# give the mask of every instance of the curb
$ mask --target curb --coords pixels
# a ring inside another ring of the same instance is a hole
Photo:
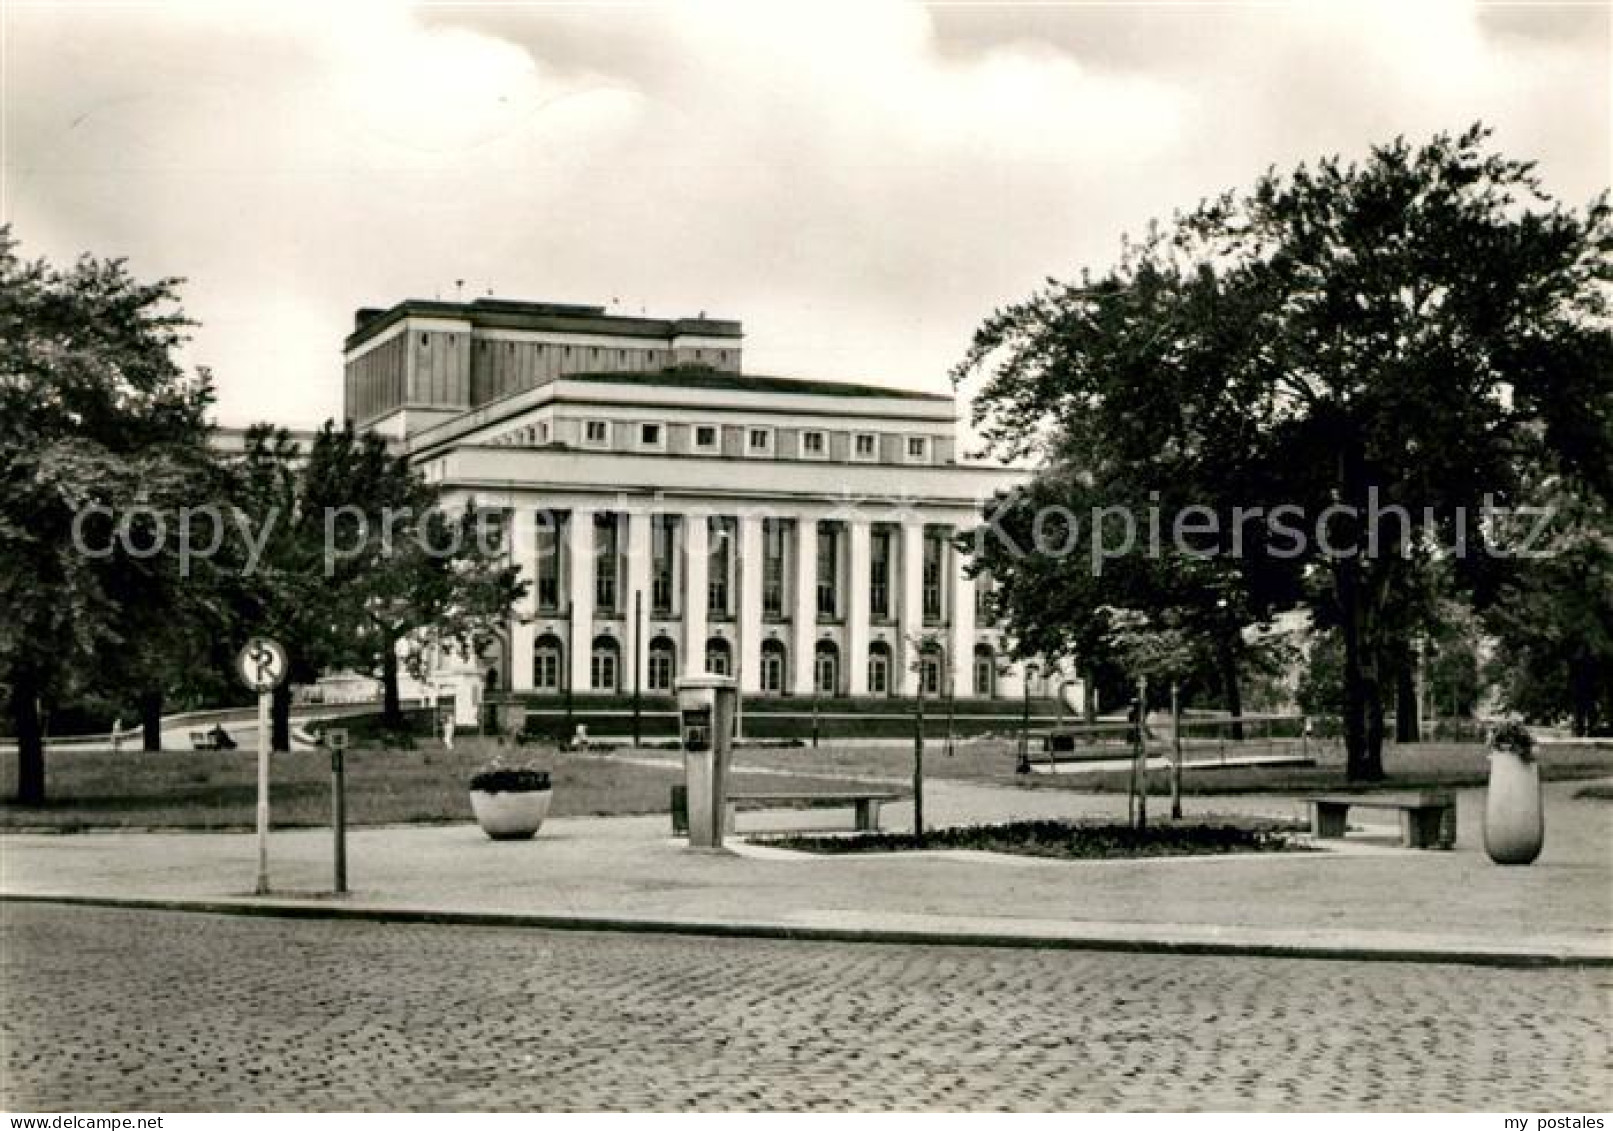
[[[1172,939],[1150,937],[1002,934],[987,932],[934,932],[900,929],[798,926],[773,923],[640,919],[617,917],[345,906],[332,902],[337,896],[309,897],[308,902],[250,902],[245,899],[197,899],[0,893],[0,904],[33,904],[296,919],[463,926],[869,944],[980,947],[1126,953],[1412,963],[1517,968],[1613,968],[1613,954],[1578,954],[1555,951],[1510,951]]]

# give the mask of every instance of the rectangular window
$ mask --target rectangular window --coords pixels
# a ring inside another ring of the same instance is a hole
[[[714,618],[725,618],[731,615],[729,603],[729,590],[733,550],[737,536],[737,524],[729,517],[715,516],[709,519],[708,538],[709,551],[708,562],[708,615]]]
[[[909,462],[928,462],[928,437],[918,436],[909,436],[906,441],[906,454]]]
[[[674,614],[676,570],[675,566],[678,528],[676,516],[666,515],[652,516],[652,616],[670,616]]]
[[[559,689],[559,652],[551,647],[540,647],[535,650],[534,667],[534,689],[553,691]]]
[[[659,423],[642,423],[640,427],[640,444],[641,448],[659,449],[664,447],[664,429]]]
[[[992,589],[992,582],[989,574],[983,573],[974,578],[973,604],[977,623],[981,625],[989,625],[994,623],[991,607],[990,597]]]
[[[584,445],[595,447],[606,447],[609,443],[609,422],[601,420],[589,420],[584,422]]]
[[[595,557],[595,612],[603,616],[614,615],[618,610],[617,606],[619,559],[618,546],[618,526],[616,514],[608,512],[599,512],[594,515]]]
[[[870,615],[873,619],[884,620],[890,618],[890,587],[892,535],[888,528],[875,527],[870,533],[870,571],[869,586]]]
[[[746,449],[749,454],[755,456],[763,456],[771,454],[773,447],[773,440],[774,434],[772,428],[758,427],[747,428],[747,442]]]
[[[594,690],[613,691],[617,690],[616,665],[616,656],[614,652],[598,649],[593,652],[591,659],[591,679]]]
[[[695,427],[695,447],[702,451],[715,451],[718,446],[718,431],[715,426],[705,425],[700,425]]]
[[[923,543],[922,587],[923,617],[926,622],[939,622],[943,615],[943,564],[945,556],[945,542],[941,533],[925,531]]]
[[[675,656],[669,649],[652,649],[649,659],[649,690],[666,692],[673,690]]]
[[[785,597],[785,557],[789,520],[769,518],[764,520],[763,537],[763,571],[762,578],[763,612],[765,616],[778,618],[783,616]]]
[[[878,449],[877,436],[872,433],[856,433],[853,438],[853,456],[854,460],[866,462],[874,461],[877,457]]]
[[[828,446],[826,434],[821,431],[806,431],[801,434],[800,448],[802,458],[811,459],[822,459],[827,457]]]
[[[875,652],[870,655],[868,663],[868,688],[870,695],[887,695],[889,660],[883,653]]]
[[[817,614],[819,618],[833,619],[838,616],[838,567],[839,531],[833,524],[824,523],[819,526],[817,534]]]
[[[537,514],[535,577],[535,595],[538,612],[555,613],[560,608],[562,527],[562,516],[556,511],[544,511]]]

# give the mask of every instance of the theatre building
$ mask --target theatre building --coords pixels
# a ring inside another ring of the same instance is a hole
[[[955,398],[859,384],[762,376],[744,372],[741,323],[704,317],[669,319],[622,316],[596,307],[487,299],[465,302],[415,301],[360,311],[345,345],[345,413],[353,425],[391,437],[447,496],[501,509],[531,536],[509,539],[532,586],[502,641],[484,656],[477,676],[489,690],[573,697],[669,693],[680,676],[711,672],[736,675],[747,698],[850,699],[917,696],[983,700],[1019,699],[1027,690],[982,602],[986,582],[969,578],[951,535],[976,524],[982,501],[1023,474],[959,461]]]

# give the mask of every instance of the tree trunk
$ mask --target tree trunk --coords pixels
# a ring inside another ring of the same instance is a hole
[[[1219,666],[1225,706],[1233,720],[1231,735],[1233,741],[1241,742],[1245,738],[1242,717],[1241,685],[1239,678],[1237,660],[1237,629],[1232,629],[1233,636],[1224,637],[1219,646]]]
[[[1097,719],[1098,707],[1095,668],[1087,671],[1087,677],[1083,682],[1082,708],[1083,712],[1083,722],[1089,726],[1095,725]]]
[[[1355,562],[1342,562],[1335,569],[1336,592],[1340,607],[1344,654],[1344,709],[1343,726],[1346,750],[1346,779],[1352,782],[1378,781],[1383,777],[1381,754],[1383,733],[1382,700],[1376,651],[1371,645],[1366,624],[1368,618],[1362,597]]]
[[[1401,651],[1399,662],[1396,667],[1396,710],[1395,741],[1401,745],[1420,742],[1419,708],[1415,674],[1414,649],[1406,648]]]
[[[142,749],[148,753],[162,750],[161,737],[161,724],[164,695],[160,689],[150,689],[140,695],[139,702],[142,736]]]
[[[19,750],[16,800],[20,805],[39,806],[45,802],[45,770],[43,729],[39,713],[37,684],[27,673],[17,673],[10,690],[10,709]]]
[[[1354,519],[1348,529],[1354,555],[1335,559],[1332,569],[1344,643],[1344,730],[1346,750],[1346,779],[1351,782],[1378,781],[1384,777],[1381,758],[1383,726],[1376,611],[1368,593],[1362,554],[1365,548],[1360,516],[1367,513],[1368,492],[1362,454],[1357,442],[1347,438],[1338,456],[1338,498],[1353,507]]]
[[[1595,663],[1587,656],[1581,655],[1569,660],[1569,690],[1571,710],[1571,734],[1575,737],[1585,737],[1590,734],[1597,695]]]
[[[390,644],[383,649],[382,683],[383,687],[383,708],[382,721],[385,728],[395,730],[402,729],[404,723],[399,692],[399,665],[395,648]]]
[[[271,720],[270,747],[274,752],[289,752],[291,748],[290,729],[291,688],[289,682],[283,682],[271,692],[270,712]]]

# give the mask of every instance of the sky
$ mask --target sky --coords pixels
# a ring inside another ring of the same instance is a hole
[[[1508,155],[1536,160],[1547,190],[1578,206],[1608,187],[1613,136],[1609,6],[1602,4],[1471,5],[1415,0],[1394,3],[993,5],[692,3],[683,4],[33,3],[0,0],[0,214],[30,258],[124,257],[138,277],[183,276],[183,307],[198,324],[185,360],[213,369],[220,422],[312,426],[341,412],[341,344],[356,308],[418,298],[484,296],[604,304],[621,313],[743,319],[747,371],[947,391],[947,374],[986,315],[1053,279],[1112,264],[1124,234],[1276,168],[1333,153],[1355,156],[1401,133],[1415,140],[1485,120]]]

